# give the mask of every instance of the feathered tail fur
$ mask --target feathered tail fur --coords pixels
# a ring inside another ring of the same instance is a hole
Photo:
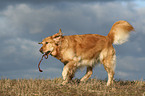
[[[135,31],[134,30],[133,26],[126,21],[121,20],[119,21],[118,21],[115,23],[113,25],[108,35],[108,36],[111,40],[113,44],[121,44],[125,43],[128,39],[131,31]]]

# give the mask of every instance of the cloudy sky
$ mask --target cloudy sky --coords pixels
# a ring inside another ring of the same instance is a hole
[[[5,0],[0,2],[0,63],[0,78],[8,78],[12,79],[25,78],[29,79],[30,78],[52,78],[61,77],[61,73],[63,68],[63,64],[59,61],[51,56],[46,60],[44,59],[41,64],[41,69],[43,69],[43,73],[39,73],[37,66],[42,55],[39,51],[40,45],[37,44],[44,38],[52,35],[56,33],[61,28],[64,35],[85,34],[96,34],[107,35],[113,23],[119,20],[126,20],[130,23],[135,27],[136,32],[132,32],[130,40],[126,43],[122,45],[114,46],[116,50],[117,54],[117,61],[115,79],[128,80],[145,80],[145,19],[145,1],[137,0],[128,0],[130,1],[124,0],[12,0]],[[102,65],[94,68],[94,72],[92,78],[104,79],[108,76]],[[78,71],[75,78],[79,78],[85,74],[85,70],[83,71]]]

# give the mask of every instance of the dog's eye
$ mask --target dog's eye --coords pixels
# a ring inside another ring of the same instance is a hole
[[[48,44],[48,42],[44,43],[47,44]]]

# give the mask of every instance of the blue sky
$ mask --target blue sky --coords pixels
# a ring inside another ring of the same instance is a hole
[[[42,73],[39,72],[37,66],[42,55],[39,51],[40,45],[36,44],[46,37],[54,34],[58,32],[59,28],[61,28],[64,35],[85,34],[96,34],[107,35],[113,23],[119,20],[125,20],[132,24],[135,28],[136,32],[132,32],[129,40],[126,44],[114,46],[116,50],[117,55],[117,59],[115,79],[130,80],[140,80],[145,79],[145,50],[144,52],[145,46],[144,40],[145,34],[145,5],[145,1],[138,1],[104,0],[83,0],[85,1],[80,0],[76,1],[77,0],[43,0],[43,2],[39,0],[34,1],[32,0],[16,0],[12,2],[11,0],[6,0],[1,2],[0,11],[0,43],[1,41],[0,50],[0,78],[8,78],[12,79],[25,78],[29,79],[30,78],[52,78],[61,77],[61,73],[63,68],[63,64],[56,59],[50,56],[47,60],[43,59],[41,66],[44,72]],[[92,78],[104,79],[108,76],[102,65],[101,65],[94,68]],[[84,71],[77,71],[76,78],[82,77],[85,73],[85,68]]]
[[[143,0],[137,0],[133,1],[139,6],[137,7],[145,7],[145,1]]]

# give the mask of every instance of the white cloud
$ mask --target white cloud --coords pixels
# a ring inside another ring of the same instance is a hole
[[[3,33],[8,35],[8,33],[10,34],[17,35],[15,36],[22,34],[31,34],[45,32],[53,32],[59,29],[60,28],[64,29],[65,32],[69,32],[65,34],[73,34],[72,32],[74,32],[74,34],[83,33],[94,33],[94,32],[103,34],[107,35],[111,27],[115,21],[122,19],[126,20],[132,23],[135,27],[135,29],[139,30],[143,30],[144,27],[138,26],[139,24],[140,26],[139,20],[135,19],[134,18],[138,17],[142,23],[140,24],[144,24],[143,19],[144,15],[145,15],[143,11],[145,10],[145,7],[142,11],[132,8],[134,4],[126,3],[126,5],[116,2],[110,2],[106,3],[93,3],[95,4],[89,3],[61,3],[63,6],[54,4],[46,6],[45,4],[44,6],[39,8],[30,6],[31,5],[25,4],[9,5],[6,10],[5,10],[1,12],[0,13],[3,17],[3,19],[1,24],[3,27],[1,28],[5,31],[2,31]],[[143,33],[145,32],[143,31],[139,31]],[[134,13],[138,13],[139,14],[134,14]],[[106,28],[101,28],[104,27]]]
[[[10,5],[7,8],[7,9],[0,13],[4,16],[5,20],[6,21],[7,21],[9,25],[5,26],[5,30],[8,27],[15,30],[11,31],[13,34],[16,30],[17,33],[23,32],[30,33],[39,33],[43,31],[47,27],[51,28],[51,25],[53,28],[58,27],[62,27],[68,30],[68,31],[72,29],[73,27],[73,30],[83,30],[83,28],[85,28],[84,31],[87,32],[87,30],[91,30],[97,28],[98,28],[98,32],[102,32],[107,31],[103,29],[99,29],[99,27],[106,26],[108,29],[107,34],[109,30],[109,29],[107,24],[114,23],[112,22],[121,19],[129,19],[134,13],[130,11],[131,10],[127,7],[124,7],[122,4],[118,3],[113,3],[109,2],[111,3],[103,3],[105,4],[97,3],[92,4],[88,3],[89,4],[83,3],[84,4],[76,3],[66,3],[62,4],[65,6],[61,7],[56,5],[52,5],[46,6],[39,8],[35,8],[30,6],[26,4]],[[110,12],[112,13],[116,13],[114,14],[110,14]]]
[[[5,54],[10,55],[12,55],[10,53],[22,55],[20,56],[23,56],[32,57],[30,58],[38,56],[39,47],[40,47],[36,41],[29,40],[22,38],[12,38],[14,39],[9,39],[4,41],[4,45],[5,43],[7,47],[3,49],[2,53],[3,51],[3,54],[7,55]]]
[[[46,8],[44,12],[44,9],[43,8],[39,10],[35,9],[33,9],[29,6],[25,4],[19,4],[21,5],[11,6],[13,5],[8,6],[8,8],[2,12],[0,13],[3,15],[4,21],[3,19],[3,24],[7,23],[8,25],[3,27],[6,29],[9,28],[9,33],[16,33],[14,32],[19,33],[25,32],[30,33],[35,33],[42,32],[44,27],[42,27],[46,24],[47,20],[43,17],[43,15],[46,16],[46,13],[45,15],[46,10]],[[15,32],[14,30],[12,31],[11,29],[15,29]]]

